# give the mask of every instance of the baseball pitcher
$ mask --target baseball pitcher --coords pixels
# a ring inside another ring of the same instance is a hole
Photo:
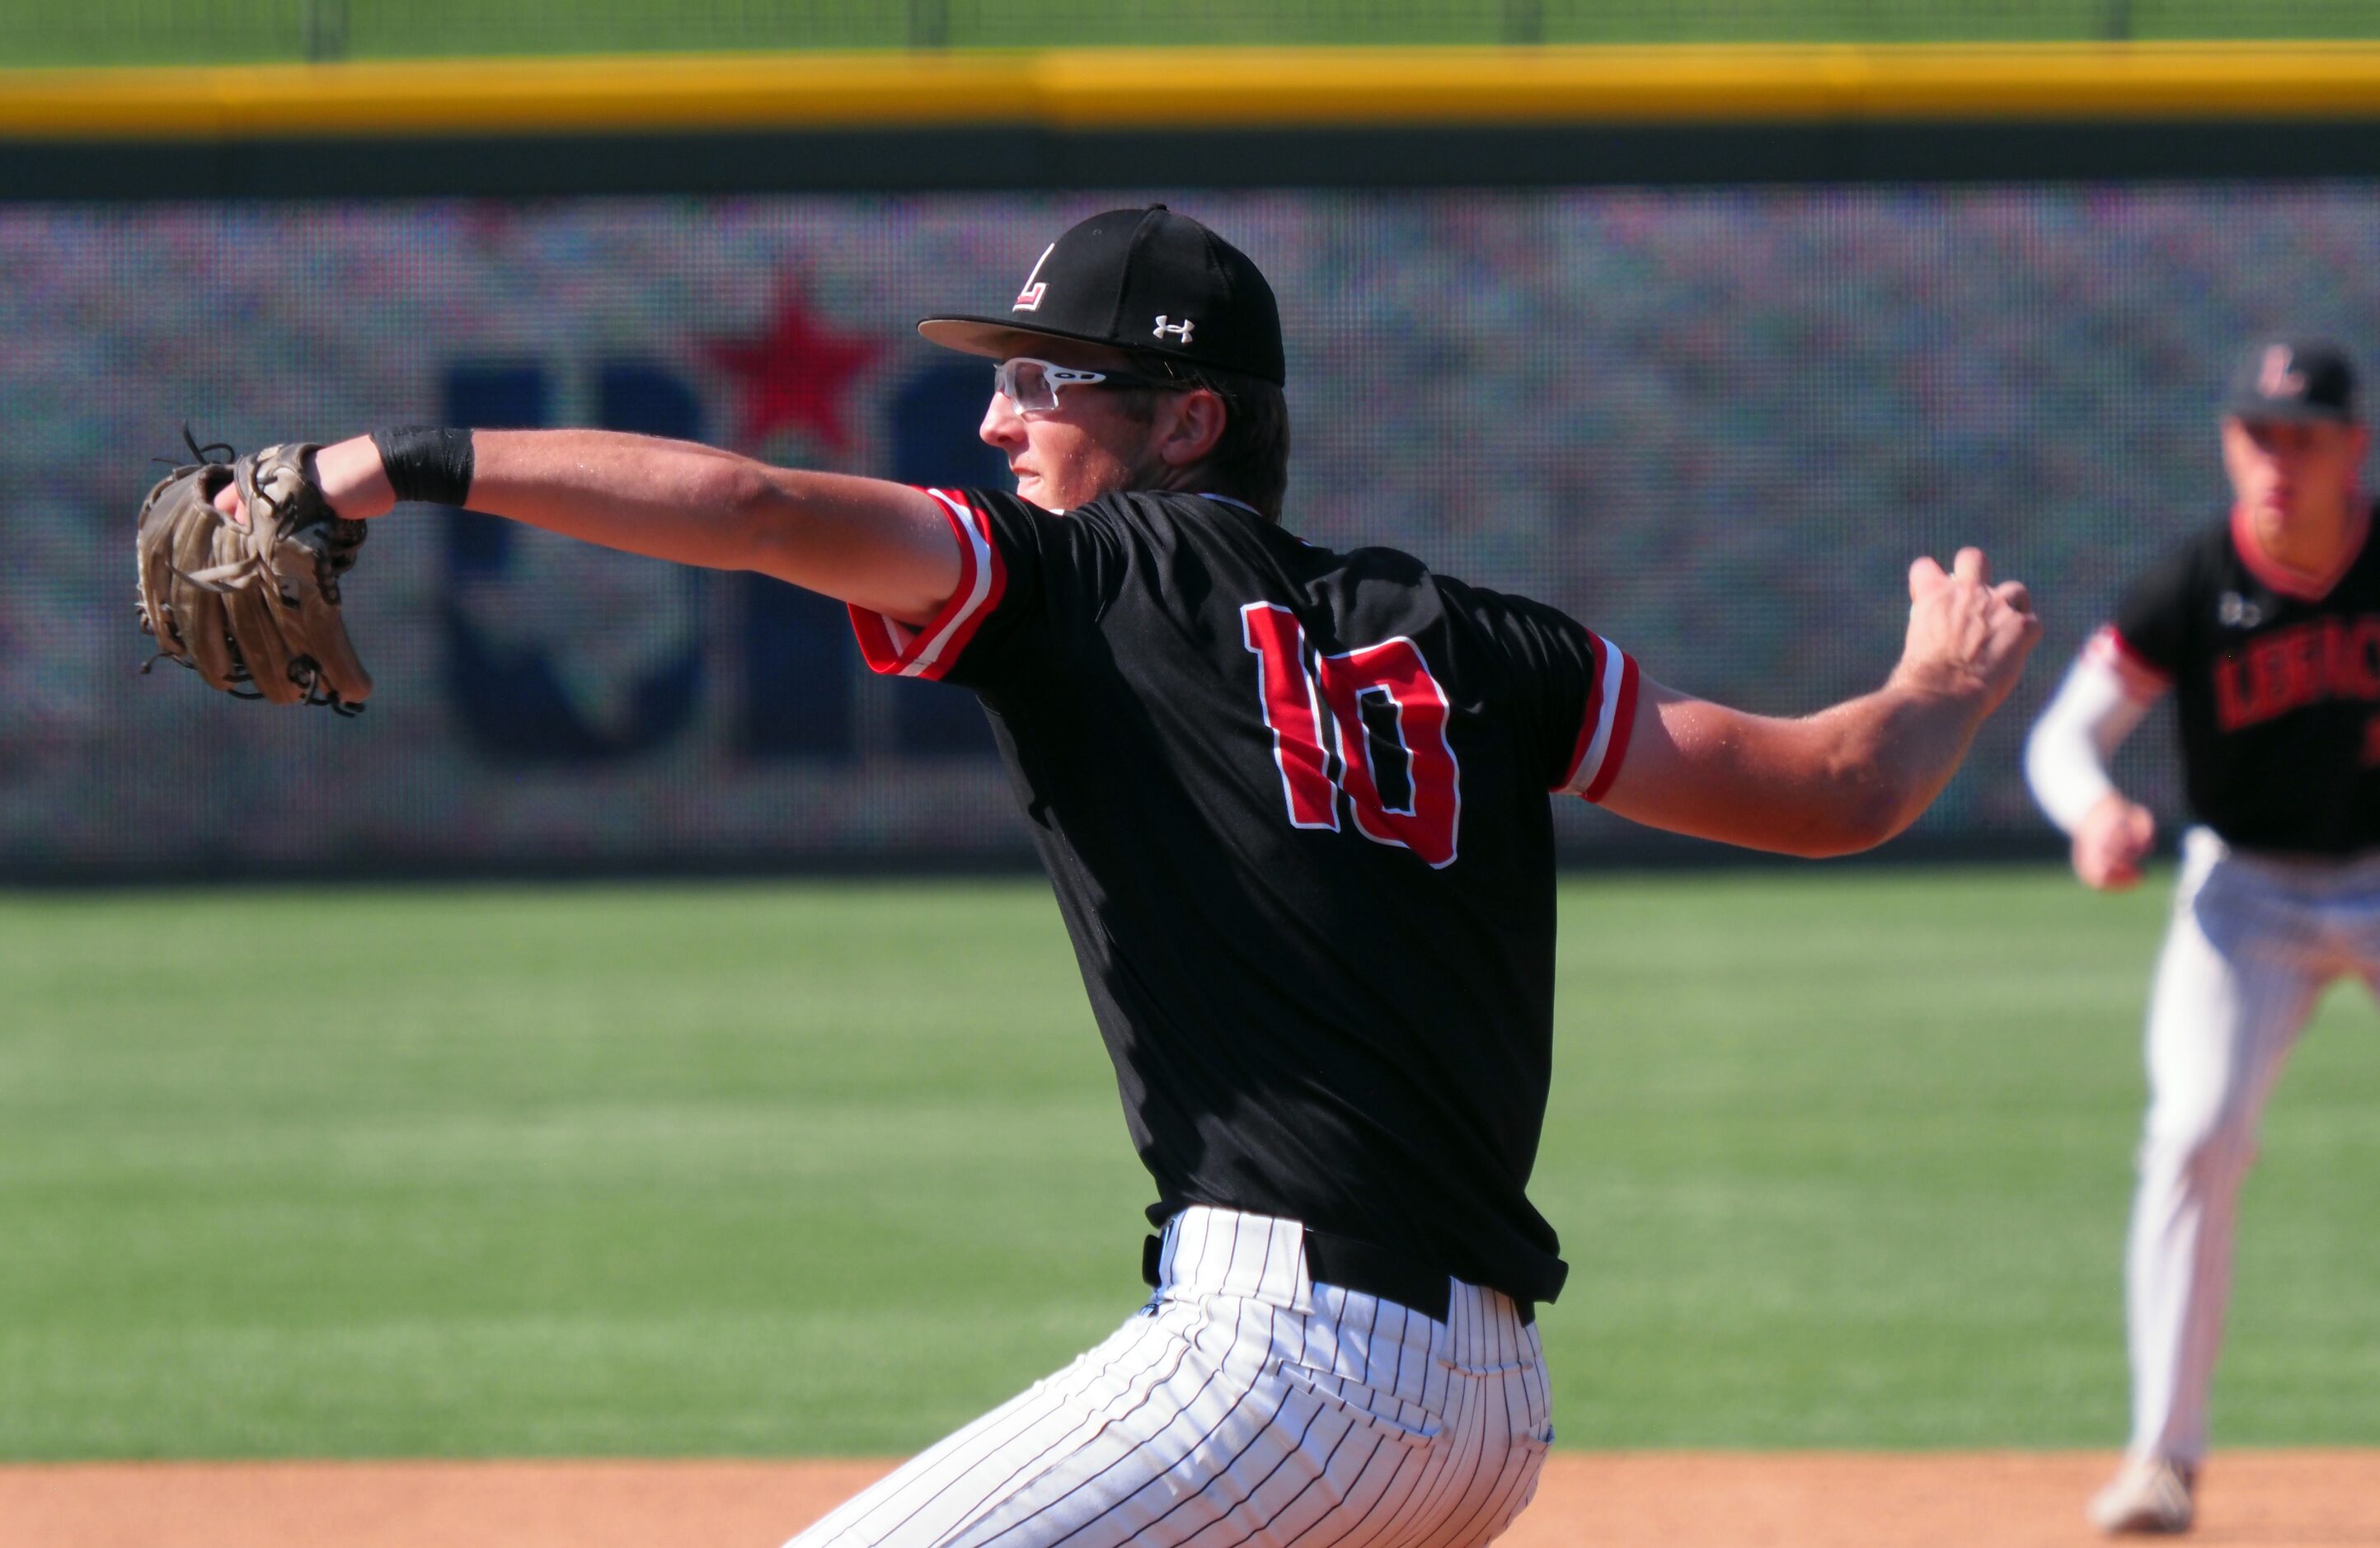
[[[931,490],[777,468],[701,446],[597,431],[383,430],[306,454],[337,519],[377,518],[401,499],[449,502],[639,554],[762,574],[842,599],[875,671],[965,685],[981,700],[1054,889],[1156,1197],[1143,1266],[1153,1294],[1105,1343],[897,1470],[796,1539],[803,1545],[1462,1547],[1495,1538],[1529,1502],[1553,1432],[1535,1313],[1564,1283],[1556,1233],[1525,1197],[1549,1085],[1555,914],[1550,791],[1672,830],[1797,854],[1837,854],[1883,842],[1924,811],[2016,679],[2039,630],[2021,584],[1991,581],[1980,551],[1912,565],[1905,651],[1881,689],[1802,720],[1755,717],[1662,688],[1621,646],[1544,604],[1465,585],[1397,550],[1315,547],[1282,524],[1290,433],[1276,299],[1255,262],[1204,226],[1160,206],[1098,214],[1018,262],[1023,284],[984,311],[926,319],[923,335],[990,366],[983,439],[1006,455],[1014,490]],[[219,509],[237,511],[243,484],[217,474]]]

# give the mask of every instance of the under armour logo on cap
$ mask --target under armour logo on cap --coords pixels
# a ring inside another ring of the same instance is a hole
[[[1156,318],[1152,336],[1161,339],[1170,333],[1173,334],[1182,345],[1187,345],[1191,341],[1194,326],[1193,320],[1187,319],[1170,323],[1167,315],[1160,314]]]

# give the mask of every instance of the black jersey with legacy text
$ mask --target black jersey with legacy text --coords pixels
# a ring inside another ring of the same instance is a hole
[[[1121,1089],[1132,1137],[1160,1191],[1152,1221],[1197,1203],[1269,1215],[1398,1249],[1524,1300],[1551,1300],[1564,1275],[1555,1233],[1526,1200],[1549,1083],[1555,901],[1549,790],[1599,797],[1624,758],[1636,669],[1627,656],[1553,608],[1439,577],[1413,557],[1382,548],[1339,553],[1306,544],[1234,502],[1193,494],[1115,494],[1057,516],[1004,493],[936,491],[965,557],[965,580],[941,615],[916,631],[855,609],[854,621],[871,667],[966,685],[982,700],[1054,888]]]
[[[2141,578],[2095,647],[2143,698],[2171,685],[2177,695],[2188,798],[2195,815],[2234,846],[2281,853],[2339,855],[2380,847],[2380,556],[2367,536],[2340,571],[2325,577],[2297,576],[2265,561],[2237,514],[2199,533]]]

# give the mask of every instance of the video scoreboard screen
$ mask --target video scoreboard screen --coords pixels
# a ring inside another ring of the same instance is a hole
[[[139,676],[149,644],[133,627],[133,512],[188,423],[202,441],[332,440],[382,424],[593,425],[707,441],[771,460],[939,485],[1000,484],[1004,464],[975,440],[991,372],[916,338],[920,314],[1003,308],[1050,238],[1084,213],[1160,197],[1211,224],[1265,267],[1284,307],[1294,445],[1289,525],[1318,544],[1399,546],[1451,574],[1551,600],[1624,645],[1671,686],[1770,712],[1801,712],[1876,684],[1898,654],[1910,557],[1975,542],[2032,586],[2049,631],[2034,673],[1922,830],[1982,842],[2040,831],[2017,768],[2024,722],[2131,573],[2224,505],[2214,410],[2236,350],[2267,329],[2329,333],[2380,364],[2380,187],[2330,184],[2025,187],[1045,195],[6,207],[0,210],[1,435],[0,871],[69,876],[212,864],[357,870],[976,864],[1022,855],[1025,840],[976,706],[961,690],[868,676],[838,605],[754,576],[681,571],[456,511],[410,506],[376,524],[348,592],[351,630],[379,687],[358,720],[228,702],[169,668]],[[1562,839],[1572,854],[1627,843],[1623,826],[1566,801]],[[2176,793],[2154,734],[2126,750],[2131,776],[2170,808]]]

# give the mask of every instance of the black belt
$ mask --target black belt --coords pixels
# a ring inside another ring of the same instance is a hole
[[[1451,1305],[1451,1276],[1405,1253],[1366,1241],[1304,1228],[1304,1242],[1308,1276],[1314,1281],[1369,1295],[1412,1309],[1443,1324],[1449,1319]],[[1146,1237],[1142,1255],[1142,1277],[1152,1288],[1160,1284],[1162,1244],[1160,1236]],[[1524,1326],[1535,1322],[1535,1303],[1518,1299],[1514,1303]]]

